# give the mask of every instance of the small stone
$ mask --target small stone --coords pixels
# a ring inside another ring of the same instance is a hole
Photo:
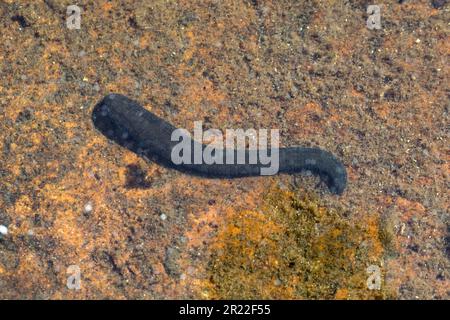
[[[433,0],[432,3],[433,8],[438,9],[442,8],[445,4],[446,4],[447,0]]]
[[[166,213],[165,215],[164,213],[160,215],[160,219],[164,221],[167,219]]]
[[[6,236],[8,233],[8,228],[6,226],[2,225],[0,225],[0,237],[2,236]]]
[[[83,210],[85,214],[88,214],[92,212],[93,208],[93,206],[91,202],[89,202],[84,206],[84,210]]]
[[[100,91],[100,87],[98,83],[95,83],[93,87],[94,90],[98,92]]]

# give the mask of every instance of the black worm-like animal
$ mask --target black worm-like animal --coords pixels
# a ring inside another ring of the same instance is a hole
[[[250,176],[257,176],[261,174],[261,168],[268,167],[257,160],[256,164],[249,164],[246,160],[245,164],[227,164],[224,157],[223,164],[214,163],[210,164],[195,164],[193,160],[189,163],[175,164],[171,159],[172,149],[180,142],[171,140],[173,131],[177,128],[145,109],[136,102],[122,95],[116,94],[109,94],[100,101],[94,108],[92,116],[95,127],[108,138],[136,153],[152,160],[167,167],[174,168],[181,171],[210,178],[230,178]],[[337,158],[330,153],[318,148],[289,147],[278,149],[279,155],[279,173],[295,173],[303,171],[309,171],[319,175],[327,184],[331,192],[340,194],[345,190],[347,179],[345,167]],[[206,146],[192,139],[192,150],[195,150],[195,145],[203,150]],[[233,150],[235,156],[237,160],[237,150]],[[245,154],[249,160],[248,149]],[[225,157],[227,150],[222,153]]]

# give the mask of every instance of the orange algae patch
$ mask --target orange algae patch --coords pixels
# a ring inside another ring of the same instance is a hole
[[[211,258],[207,268],[209,278],[203,286],[205,296],[215,299],[382,299],[394,297],[381,276],[382,284],[380,290],[370,290],[367,285],[368,278],[367,267],[371,265],[377,265],[383,273],[384,242],[380,239],[381,225],[378,220],[372,218],[353,224],[339,213],[322,206],[312,197],[276,188],[270,191],[265,200],[265,204],[257,211],[228,212],[225,225],[220,228],[216,239],[211,248]]]

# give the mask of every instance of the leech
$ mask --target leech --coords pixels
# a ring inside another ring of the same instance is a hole
[[[103,98],[94,108],[92,116],[95,127],[104,135],[111,140],[143,157],[150,159],[160,164],[183,172],[210,178],[231,178],[261,175],[261,169],[268,167],[259,160],[253,164],[227,164],[225,160],[220,164],[216,163],[210,164],[195,164],[193,160],[189,163],[174,164],[171,157],[172,150],[179,142],[171,140],[172,133],[177,129],[169,123],[148,111],[136,102],[122,95],[116,94],[110,94]],[[318,148],[291,147],[275,149],[279,154],[279,166],[278,173],[286,173],[290,174],[309,171],[320,176],[332,193],[342,194],[346,186],[347,180],[346,170],[342,163],[331,153]],[[206,146],[192,139],[192,150],[199,148],[205,150]],[[238,150],[233,149],[234,159],[237,159]],[[249,151],[245,149],[245,159],[249,159]],[[225,158],[228,150],[224,149],[222,153]],[[269,154],[275,150],[270,150]]]

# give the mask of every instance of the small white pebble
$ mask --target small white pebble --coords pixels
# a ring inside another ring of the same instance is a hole
[[[163,220],[163,221],[167,219],[166,213],[165,215],[164,213],[160,215],[160,219]]]
[[[30,236],[34,236],[34,231],[30,229],[29,231],[28,229],[27,235]]]
[[[186,273],[185,275],[184,273],[180,275],[180,280],[185,280],[186,278]]]
[[[84,207],[84,213],[91,213],[93,209],[92,203],[90,202],[88,202]]]
[[[414,42],[419,43],[422,41],[420,39],[415,39],[417,40]]]
[[[5,236],[8,234],[8,228],[6,226],[2,225],[0,225],[0,235]]]

